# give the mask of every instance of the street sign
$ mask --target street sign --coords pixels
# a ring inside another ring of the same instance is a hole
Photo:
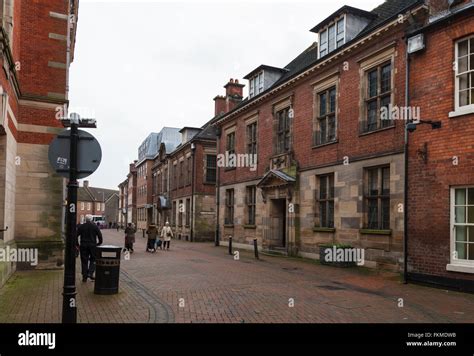
[[[79,138],[78,136],[77,160],[77,179],[82,179],[87,177],[96,171],[101,162],[102,154],[101,148],[99,142],[89,133],[82,130],[78,130]],[[53,140],[49,147],[48,155],[50,164],[57,173],[65,178],[69,178],[70,160],[70,146],[71,130],[64,130]]]

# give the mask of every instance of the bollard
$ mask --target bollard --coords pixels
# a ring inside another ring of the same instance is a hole
[[[254,249],[255,257],[258,261],[259,257],[258,248],[257,242],[257,239],[255,237],[254,242]]]
[[[234,254],[232,252],[232,237],[229,237],[229,255],[230,255]]]

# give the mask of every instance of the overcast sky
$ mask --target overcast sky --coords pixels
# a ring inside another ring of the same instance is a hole
[[[370,11],[384,0],[339,0],[288,2],[263,0],[243,1],[224,0],[203,2],[147,1],[140,2],[80,0],[78,30],[74,61],[71,67],[70,88],[70,109],[84,116],[96,116],[98,128],[90,131],[101,143],[103,153],[102,162],[98,170],[88,178],[92,186],[114,189],[124,180],[128,171],[128,164],[137,158],[138,147],[151,132],[159,132],[162,127],[201,126],[214,116],[213,98],[224,93],[223,87],[231,77],[248,84],[241,78],[261,64],[283,67],[316,40],[316,36],[308,30],[345,4]]]

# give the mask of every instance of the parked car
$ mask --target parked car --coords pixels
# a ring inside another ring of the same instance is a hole
[[[99,226],[102,229],[107,227],[107,224],[103,216],[95,215],[93,215],[92,220],[92,222]]]

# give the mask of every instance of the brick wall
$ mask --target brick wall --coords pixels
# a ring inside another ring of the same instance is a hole
[[[67,16],[70,4],[78,1],[47,0],[41,1],[16,1],[6,0],[1,2],[2,8],[8,12],[12,3],[13,29],[0,60],[3,68],[0,77],[1,88],[9,94],[6,140],[7,154],[0,163],[4,174],[0,186],[2,201],[1,205],[8,208],[8,214],[1,214],[1,226],[9,226],[9,230],[4,236],[10,243],[14,241],[19,247],[39,248],[40,261],[38,268],[54,268],[62,266],[62,238],[64,187],[64,180],[53,172],[50,168],[47,155],[48,145],[61,128],[61,124],[56,119],[56,107],[66,105],[67,92],[66,83],[69,68],[66,62],[66,36],[68,28]],[[75,24],[71,29],[71,39],[75,42]]]
[[[273,132],[273,104],[279,100],[293,96],[294,119],[293,124],[293,145],[294,155],[300,168],[304,169],[331,164],[341,163],[346,156],[351,160],[393,152],[403,151],[403,137],[404,127],[402,122],[396,122],[394,128],[367,135],[359,135],[359,116],[360,66],[358,62],[362,57],[385,47],[395,40],[394,99],[394,105],[404,105],[405,68],[404,59],[405,44],[402,38],[404,34],[401,30],[395,31],[391,30],[370,43],[342,58],[337,60],[303,80],[283,91],[276,97],[272,97],[265,102],[244,112],[230,121],[222,125],[222,134],[218,142],[219,148],[219,153],[225,152],[226,138],[226,130],[236,126],[236,153],[245,153],[246,135],[246,128],[245,119],[254,111],[258,110],[258,168],[254,173],[247,168],[238,168],[234,170],[227,170],[221,169],[221,185],[252,180],[262,176],[269,169],[269,161],[273,154],[274,137]],[[314,82],[339,70],[338,117],[338,143],[313,149],[313,137],[314,97],[313,92]],[[347,65],[349,70],[343,70]]]
[[[448,114],[454,110],[454,80],[453,63],[455,59],[455,40],[474,34],[474,23],[471,16],[460,18],[445,27],[436,27],[425,33],[427,46],[425,51],[413,56],[411,74],[411,105],[420,106],[422,119],[429,120],[438,120],[442,122],[442,129],[433,130],[427,125],[419,126],[415,132],[410,134],[409,169],[408,231],[409,235],[409,271],[413,273],[456,279],[468,279],[474,282],[474,275],[447,271],[446,267],[450,262],[450,186],[474,185],[474,114],[450,118]],[[424,144],[427,144],[427,161],[426,164],[418,152],[424,150]],[[453,165],[454,156],[458,157],[459,165]]]

